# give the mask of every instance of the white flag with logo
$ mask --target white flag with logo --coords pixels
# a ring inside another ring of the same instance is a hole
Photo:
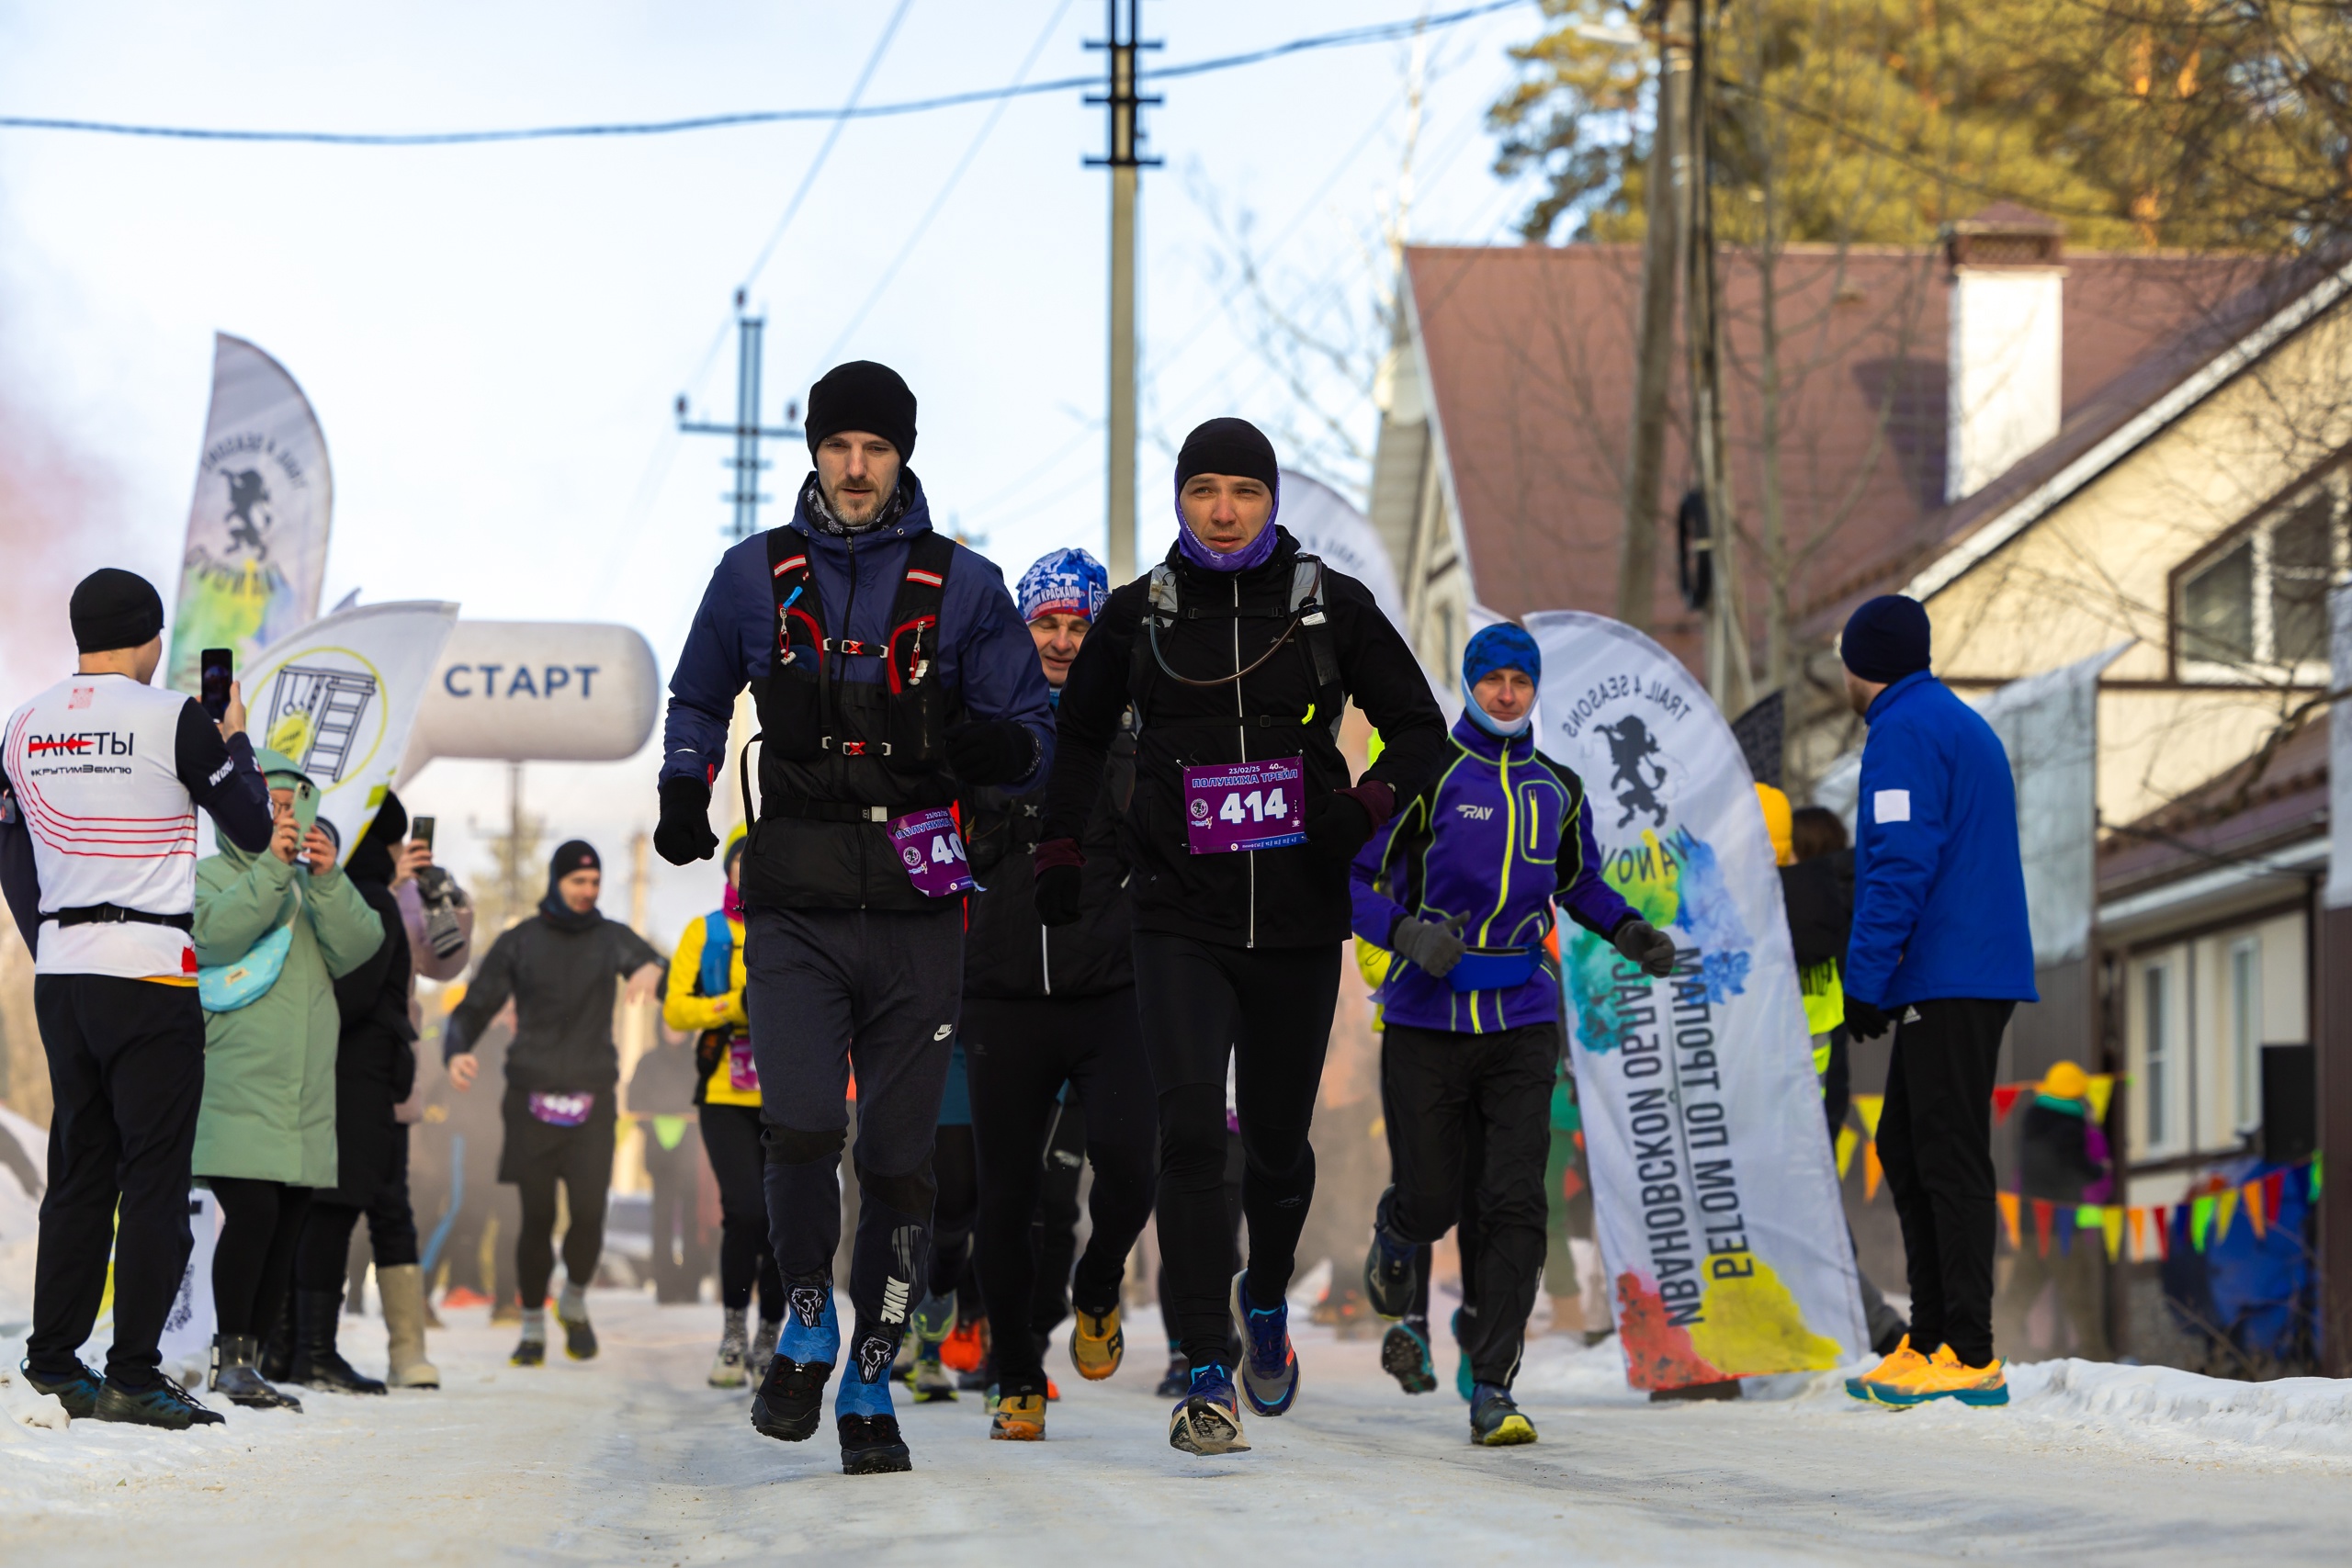
[[[1648,637],[1613,620],[1579,612],[1528,616],[1544,662],[1539,745],[1585,781],[1605,880],[1678,947],[1675,973],[1655,981],[1598,937],[1579,930],[1563,942],[1563,984],[1600,1246],[1631,1384],[1657,1391],[1768,1373],[1826,1370],[1860,1357],[1866,1345],[1864,1320],[1772,849],[1747,762],[1727,723],[1682,664]]]
[[[252,739],[294,761],[321,791],[320,817],[347,859],[391,786],[426,688],[458,615],[454,603],[406,602],[368,605],[320,619],[263,651],[242,679]]]

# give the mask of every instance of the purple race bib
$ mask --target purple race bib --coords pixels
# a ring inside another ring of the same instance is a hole
[[[596,1098],[590,1092],[570,1093],[532,1092],[528,1098],[528,1108],[532,1116],[546,1124],[560,1127],[577,1127],[584,1124],[592,1112]]]
[[[1296,756],[1247,762],[1185,767],[1183,782],[1190,852],[1202,854],[1276,848],[1303,842],[1303,759]]]
[[[749,1040],[740,1037],[731,1041],[729,1046],[728,1065],[729,1088],[736,1092],[758,1092],[760,1086],[756,1064]]]
[[[966,852],[950,810],[935,808],[894,818],[886,825],[910,880],[919,892],[933,897],[951,897],[972,889],[977,885],[969,873]]]

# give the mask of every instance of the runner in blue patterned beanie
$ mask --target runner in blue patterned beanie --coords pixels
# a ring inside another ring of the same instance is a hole
[[[1509,725],[1488,715],[1476,699],[1475,689],[1478,682],[1499,669],[1518,669],[1540,688],[1542,674],[1540,649],[1531,635],[1514,624],[1501,623],[1483,628],[1470,639],[1464,652],[1461,680],[1465,716],[1487,733],[1506,738],[1521,734],[1532,719],[1532,707]]]
[[[1091,623],[1109,593],[1108,573],[1100,562],[1084,549],[1072,547],[1051,551],[1033,563],[1020,579],[1014,594],[1024,623],[1047,614],[1076,615]]]

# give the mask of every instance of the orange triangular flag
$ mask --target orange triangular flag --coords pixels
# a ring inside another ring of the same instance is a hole
[[[2108,1259],[2111,1264],[2120,1258],[2124,1216],[2123,1209],[2114,1206],[2106,1206],[2100,1209],[2100,1227],[2103,1234]]]
[[[1874,1140],[1864,1145],[1864,1180],[1866,1203],[1872,1201],[1883,1177],[1883,1166]]]
[[[2037,1239],[2037,1255],[2046,1258],[2049,1254],[2054,1209],[2052,1201],[2037,1198],[2030,1200]]]
[[[1996,1201],[2013,1250],[2021,1250],[2019,1197],[2014,1192],[1996,1191]]]
[[[2150,1255],[2146,1231],[2147,1210],[2143,1206],[2131,1206],[2127,1212],[2132,1238],[2134,1260],[2145,1261]]]
[[[2089,1076],[2086,1099],[2091,1121],[2095,1123],[2104,1123],[2115,1082],[2115,1074],[2098,1074]]]
[[[2004,1122],[2028,1085],[2020,1083],[1996,1084],[1993,1090],[1993,1101],[1996,1121]]]
[[[2258,1180],[2249,1180],[2240,1190],[2247,1217],[2252,1224],[2258,1241],[2266,1239],[2267,1229],[2263,1184]]]
[[[2226,1189],[2216,1195],[2214,1210],[2215,1228],[2211,1241],[2216,1245],[2226,1239],[2238,1201],[2238,1191],[2233,1189]]]
[[[1865,1137],[1874,1140],[1883,1111],[1884,1095],[1871,1095],[1856,1094],[1851,1097],[1851,1105],[1861,1120]]]
[[[1837,1172],[1841,1181],[1846,1178],[1849,1170],[1853,1156],[1860,1142],[1860,1135],[1854,1128],[1849,1126],[1838,1129],[1835,1148],[1835,1157]]]

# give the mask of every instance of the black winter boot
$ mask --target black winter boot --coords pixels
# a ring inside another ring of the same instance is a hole
[[[294,1367],[289,1380],[329,1392],[356,1394],[385,1394],[388,1391],[385,1382],[362,1375],[340,1356],[337,1347],[337,1328],[344,1303],[341,1290],[299,1291],[294,1293],[295,1339]]]
[[[293,1307],[289,1298],[283,1303],[267,1334],[260,1337],[260,1347],[255,1360],[257,1370],[265,1379],[275,1383],[292,1381],[294,1358]]]
[[[300,1401],[272,1386],[256,1370],[254,1360],[257,1341],[249,1336],[215,1335],[212,1344],[212,1355],[209,1388],[242,1406],[258,1409],[288,1409],[298,1413],[302,1409]]]

